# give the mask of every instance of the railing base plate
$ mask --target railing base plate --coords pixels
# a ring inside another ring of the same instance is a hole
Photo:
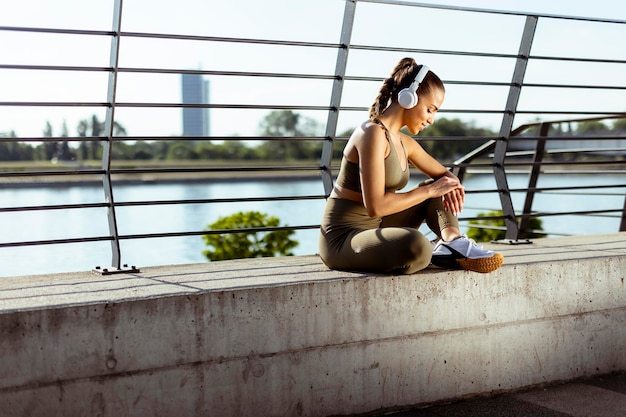
[[[108,275],[124,273],[137,273],[142,272],[137,267],[133,265],[134,266],[129,267],[125,264],[122,268],[111,267],[105,268],[101,268],[100,266],[96,266],[91,272],[101,275]]]
[[[530,244],[534,243],[531,240],[527,239],[503,239],[499,240],[494,240],[490,243],[499,244],[517,245],[524,244]]]

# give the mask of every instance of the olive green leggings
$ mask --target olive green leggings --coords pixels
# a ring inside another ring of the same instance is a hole
[[[410,274],[425,268],[430,264],[432,253],[432,246],[427,238],[417,230],[424,221],[437,236],[441,237],[441,230],[451,226],[458,227],[458,219],[444,208],[442,198],[430,199],[406,210],[392,215],[373,218],[368,215],[364,206],[360,203],[344,199],[328,198],[320,229],[319,246],[319,254],[324,263],[331,269],[388,273],[399,273]]]

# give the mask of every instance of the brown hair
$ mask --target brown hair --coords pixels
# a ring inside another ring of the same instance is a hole
[[[414,80],[422,66],[417,64],[413,58],[402,58],[392,71],[391,75],[384,81],[374,102],[369,109],[369,118],[374,121],[378,119],[387,107],[390,100],[396,101],[399,92],[403,89],[408,87]],[[424,79],[420,84],[417,91],[418,96],[428,95],[437,89],[445,91],[444,85],[440,78],[431,71],[428,72]]]

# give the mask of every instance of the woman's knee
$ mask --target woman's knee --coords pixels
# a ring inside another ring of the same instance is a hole
[[[400,269],[401,273],[410,274],[426,268],[430,264],[432,255],[432,245],[424,235],[416,230],[412,230],[414,232],[407,235],[407,239],[404,243],[403,248],[405,247],[403,263]]]

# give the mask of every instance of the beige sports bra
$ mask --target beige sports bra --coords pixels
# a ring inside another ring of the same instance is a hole
[[[388,191],[395,191],[404,188],[408,182],[410,175],[408,167],[403,171],[396,151],[390,136],[390,134],[386,127],[380,123],[378,123],[385,131],[386,138],[390,144],[390,151],[385,160],[385,189]],[[343,188],[361,193],[361,187],[358,163],[351,162],[344,157],[342,160],[340,170],[336,181],[337,185]]]

